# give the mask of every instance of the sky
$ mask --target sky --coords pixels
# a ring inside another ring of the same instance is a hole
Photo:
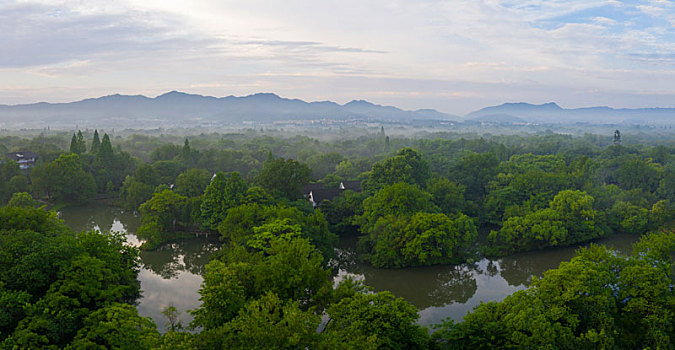
[[[650,107],[675,107],[675,0],[624,1],[614,0],[406,0],[286,0],[282,1],[244,0],[128,0],[14,1],[0,0],[0,105],[41,102],[65,102],[113,94],[141,94],[151,97],[173,90],[219,97],[267,92],[308,101],[331,100],[342,104],[357,98],[407,109],[433,108],[443,112],[461,115],[483,107],[508,102],[544,103],[553,101],[566,108],[604,105],[621,108]]]

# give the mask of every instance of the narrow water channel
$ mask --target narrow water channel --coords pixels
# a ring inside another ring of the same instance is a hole
[[[420,323],[424,325],[435,324],[448,317],[458,321],[468,312],[482,301],[501,300],[508,295],[529,286],[533,276],[541,276],[546,270],[557,267],[560,262],[570,260],[578,246],[523,253],[499,259],[487,259],[455,266],[438,266],[398,269],[376,269],[357,261],[355,250],[355,237],[343,237],[338,250],[339,266],[338,279],[348,275],[361,280],[376,291],[387,290],[405,299],[420,309]],[[210,257],[219,247],[218,240],[212,239],[196,238],[165,245],[153,252],[141,252],[142,267],[139,276],[142,292],[138,307],[139,313],[154,319],[160,331],[165,331],[166,318],[160,312],[169,305],[173,305],[181,312],[180,320],[186,326],[192,318],[186,311],[194,309],[200,305],[198,292],[202,279],[203,269]],[[116,231],[126,233],[129,244],[139,245],[139,239],[134,235],[140,223],[137,216],[117,208],[95,204],[84,207],[71,207],[62,210],[61,217],[69,227],[76,231],[97,229],[103,232]],[[627,252],[638,237],[633,235],[619,234],[595,242],[608,246],[621,252]]]

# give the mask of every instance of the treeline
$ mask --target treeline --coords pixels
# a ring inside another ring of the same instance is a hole
[[[94,348],[135,349],[409,349],[538,348],[547,347],[568,349],[591,348],[672,348],[674,326],[673,255],[675,248],[675,233],[668,231],[646,235],[635,245],[632,254],[625,256],[598,246],[583,249],[569,262],[535,280],[531,289],[517,292],[503,301],[481,304],[460,323],[448,321],[436,326],[433,334],[415,323],[418,317],[416,308],[388,292],[371,293],[357,281],[346,279],[335,285],[321,252],[313,243],[316,235],[306,233],[307,227],[283,215],[254,223],[242,236],[223,247],[222,253],[208,264],[200,292],[202,305],[191,312],[195,318],[189,326],[176,321],[176,309],[166,308],[169,331],[161,336],[151,319],[139,317],[133,304],[138,296],[138,250],[123,244],[123,237],[94,232],[74,234],[55,218],[55,213],[14,205],[0,208],[0,257],[3,266],[0,277],[0,348],[69,349]]]
[[[527,136],[492,136],[488,138],[463,138],[455,134],[435,134],[433,139],[391,138],[381,129],[378,133],[353,139],[320,142],[307,137],[275,138],[256,134],[196,135],[197,144],[212,147],[196,149],[186,138],[182,144],[163,144],[151,150],[145,146],[158,143],[159,138],[136,136],[118,140],[116,148],[106,133],[100,141],[96,130],[89,138],[78,132],[71,136],[69,152],[50,153],[25,175],[14,162],[5,161],[0,172],[0,195],[5,203],[14,192],[29,192],[39,199],[64,203],[82,203],[95,198],[113,198],[123,207],[141,212],[143,223],[140,233],[152,247],[184,231],[219,231],[226,237],[229,233],[219,229],[229,210],[256,201],[310,213],[314,212],[299,192],[304,184],[315,180],[335,189],[342,180],[362,181],[363,192],[348,193],[320,205],[321,216],[334,234],[362,233],[358,248],[364,258],[380,268],[458,262],[475,254],[498,255],[553,246],[576,244],[616,232],[644,233],[671,221],[675,215],[675,147],[612,144],[612,138],[587,135],[580,137],[551,134]],[[42,138],[42,149],[53,149],[57,145]],[[130,155],[138,152],[147,154],[150,161],[146,162]],[[479,231],[485,238],[475,247]],[[122,144],[134,149],[122,151]]]

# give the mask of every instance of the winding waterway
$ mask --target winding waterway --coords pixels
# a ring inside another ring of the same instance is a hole
[[[448,317],[459,321],[468,312],[482,301],[500,300],[514,292],[528,287],[533,276],[539,276],[548,269],[555,268],[562,262],[570,259],[578,247],[559,248],[518,254],[498,259],[487,259],[455,266],[450,265],[399,269],[376,269],[357,261],[355,251],[355,237],[346,237],[341,240],[338,251],[339,265],[338,279],[349,275],[361,280],[376,291],[388,290],[405,299],[420,309],[420,324],[427,325],[438,323]],[[141,252],[142,265],[139,275],[142,293],[138,306],[139,314],[154,318],[160,331],[165,331],[166,318],[160,312],[171,304],[179,310],[181,322],[186,326],[192,318],[186,311],[194,309],[200,305],[198,292],[202,279],[203,269],[210,257],[219,247],[218,240],[212,237],[189,239],[162,246],[157,251]],[[116,231],[125,233],[130,244],[138,245],[140,240],[134,235],[140,223],[138,217],[118,208],[95,204],[84,207],[72,207],[63,209],[60,217],[75,231],[97,229],[103,232]],[[619,234],[596,242],[626,253],[638,236]]]

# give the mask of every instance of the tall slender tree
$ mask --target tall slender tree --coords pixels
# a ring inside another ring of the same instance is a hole
[[[70,150],[71,153],[81,154],[85,152],[86,152],[86,144],[83,135],[79,129],[76,135],[75,133],[74,133],[71,139]]]
[[[92,141],[91,146],[90,152],[93,154],[99,153],[98,152],[100,148],[101,142],[99,138],[99,135],[97,130],[95,130]]]
[[[99,153],[102,158],[104,158],[113,154],[113,150],[110,139],[107,133],[104,133],[99,150]]]

